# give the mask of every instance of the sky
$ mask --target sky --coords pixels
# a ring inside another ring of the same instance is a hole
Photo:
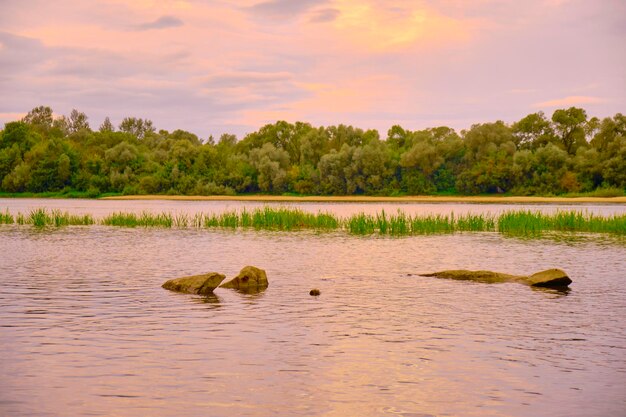
[[[315,126],[347,124],[366,129],[378,129],[384,139],[389,128],[396,123],[410,130],[446,125],[459,130],[478,123],[500,120],[511,123],[539,110],[550,116],[556,108],[584,107],[590,116],[604,117],[626,112],[626,0],[536,0],[514,1],[476,0],[237,0],[233,1],[157,0],[0,0],[0,123],[19,119],[35,106],[48,105],[59,115],[68,115],[74,108],[87,114],[92,128],[97,129],[107,115],[116,126],[126,116],[151,119],[157,129],[190,131],[203,138],[232,132],[240,137],[276,120],[309,122]]]

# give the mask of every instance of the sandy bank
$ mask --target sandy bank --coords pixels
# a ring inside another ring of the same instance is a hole
[[[225,196],[179,196],[157,195],[130,195],[126,196],[105,197],[104,199],[125,200],[170,200],[193,201],[245,201],[278,202],[351,202],[357,203],[364,202],[423,203],[462,203],[519,204],[536,203],[551,204],[572,204],[589,203],[612,204],[626,204],[626,197],[577,197],[573,198],[559,197],[493,196],[416,196],[394,197],[350,196],[281,196],[259,195]]]

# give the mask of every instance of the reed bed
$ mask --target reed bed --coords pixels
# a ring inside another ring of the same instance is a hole
[[[323,230],[331,230],[339,228],[340,224],[340,220],[333,215],[328,213],[319,213],[315,214],[306,212],[299,209],[287,208],[277,208],[266,207],[256,209],[251,212],[244,211],[238,216],[236,212],[226,213],[225,214],[240,221],[241,226],[245,228],[251,227],[256,229],[265,230],[302,230],[306,229]]]
[[[436,234],[453,233],[455,230],[455,221],[453,213],[451,216],[436,214],[438,215],[431,215],[410,217],[408,218],[410,229],[407,229],[407,234]]]
[[[163,213],[155,214],[148,212],[143,212],[139,214],[132,213],[116,212],[105,217],[101,220],[100,224],[108,226],[127,227],[133,228],[136,227],[156,227],[171,228],[174,223],[174,217],[169,213]]]
[[[12,214],[7,209],[4,213],[0,213],[0,224],[12,224],[16,221],[15,220]]]
[[[556,213],[548,214],[526,210],[509,211],[500,215],[498,221],[498,229],[501,233],[523,235],[539,235],[546,231],[571,232],[604,233],[626,235],[626,214],[616,214],[609,216],[602,216],[587,212],[579,211],[557,211]]]
[[[143,212],[138,214],[121,212],[113,213],[97,221],[90,215],[75,215],[57,210],[35,209],[25,215],[21,213],[13,215],[7,210],[0,214],[0,224],[31,225],[37,227],[59,227],[71,225],[98,225],[122,227],[207,228],[273,230],[285,231],[300,230],[332,231],[339,230],[355,235],[405,236],[465,232],[499,232],[504,234],[533,236],[546,232],[570,232],[603,233],[626,235],[626,213],[606,216],[575,210],[561,211],[549,214],[528,210],[512,210],[496,215],[488,213],[455,215],[431,214],[411,216],[399,210],[393,214],[388,214],[384,211],[374,214],[358,213],[342,219],[330,213],[309,213],[296,208],[280,207],[266,207],[256,209],[207,214],[197,213],[193,215]]]
[[[30,224],[36,227],[41,227],[52,226],[57,227],[73,225],[91,225],[95,223],[93,218],[90,214],[82,215],[76,215],[58,210],[53,210],[49,211],[40,208],[32,210],[23,221],[26,224]]]
[[[496,220],[491,214],[468,214],[455,217],[453,213],[449,215],[419,215],[411,216],[399,211],[396,215],[387,216],[384,211],[375,215],[369,215],[361,213],[350,217],[346,220],[346,228],[350,234],[365,235],[376,233],[382,235],[398,236],[432,234],[452,233],[458,231],[469,231],[473,232],[496,231]]]
[[[37,227],[45,227],[52,226],[57,227],[73,225],[91,225],[95,224],[94,218],[90,214],[80,215],[72,214],[58,210],[48,210],[41,208],[31,210],[28,214],[19,213],[15,216],[11,215],[8,210],[0,214],[0,224],[6,224],[31,225]]]

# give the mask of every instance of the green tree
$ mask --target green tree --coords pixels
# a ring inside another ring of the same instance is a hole
[[[148,134],[156,132],[151,120],[139,118],[131,117],[127,117],[122,120],[119,126],[119,130],[123,132],[129,133],[140,139],[144,139]]]
[[[275,147],[272,143],[265,143],[261,148],[257,148],[252,150],[249,155],[250,163],[256,170],[258,174],[257,178],[258,186],[261,191],[278,193],[286,190],[287,180],[287,170],[289,166],[289,154],[283,149]]]
[[[53,122],[53,112],[51,108],[47,106],[38,106],[29,111],[25,117],[21,120],[24,122],[31,125],[37,126],[45,130],[51,129]]]
[[[74,108],[71,112],[67,122],[67,129],[70,134],[80,132],[78,131],[85,130],[89,131],[91,130],[88,122],[88,118],[85,113],[79,111]]]
[[[554,128],[564,149],[570,154],[575,154],[577,148],[582,145],[586,144],[584,127],[587,120],[587,115],[584,109],[574,107],[570,107],[568,110],[560,109],[555,111],[552,116],[552,120],[554,124]]]
[[[556,139],[554,131],[550,122],[545,117],[544,113],[540,111],[536,113],[530,114],[512,125],[512,129],[514,141],[518,149],[536,149],[539,147],[544,146]]]
[[[100,125],[99,130],[102,133],[109,132],[113,132],[115,129],[108,116],[106,116],[102,124]]]

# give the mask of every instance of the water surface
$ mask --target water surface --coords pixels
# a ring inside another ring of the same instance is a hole
[[[338,233],[131,229],[96,226],[37,230],[28,226],[0,226],[0,415],[186,416],[618,416],[626,413],[623,391],[626,384],[626,292],[625,288],[626,246],[622,240],[595,235],[564,236],[538,240],[508,238],[493,232],[397,238],[356,237]],[[15,212],[43,206],[99,216],[115,211],[150,211],[207,212],[256,206],[246,202],[149,202],[69,200],[1,200],[0,206]],[[271,287],[256,295],[219,289],[209,298],[167,292],[159,287],[166,279],[215,270],[231,277],[248,263],[266,269]],[[575,281],[568,293],[532,289],[515,283],[492,285],[420,277],[418,273],[451,268],[488,269],[520,274],[553,267],[563,267]],[[409,213],[490,212],[519,206],[384,204],[385,211],[401,209]],[[309,211],[328,210],[345,216],[357,211],[377,212],[380,204],[308,204],[298,206]],[[624,206],[582,206],[599,213],[624,212]],[[322,296],[310,297],[308,291],[317,286]],[[532,206],[541,210],[557,210],[556,206]]]

